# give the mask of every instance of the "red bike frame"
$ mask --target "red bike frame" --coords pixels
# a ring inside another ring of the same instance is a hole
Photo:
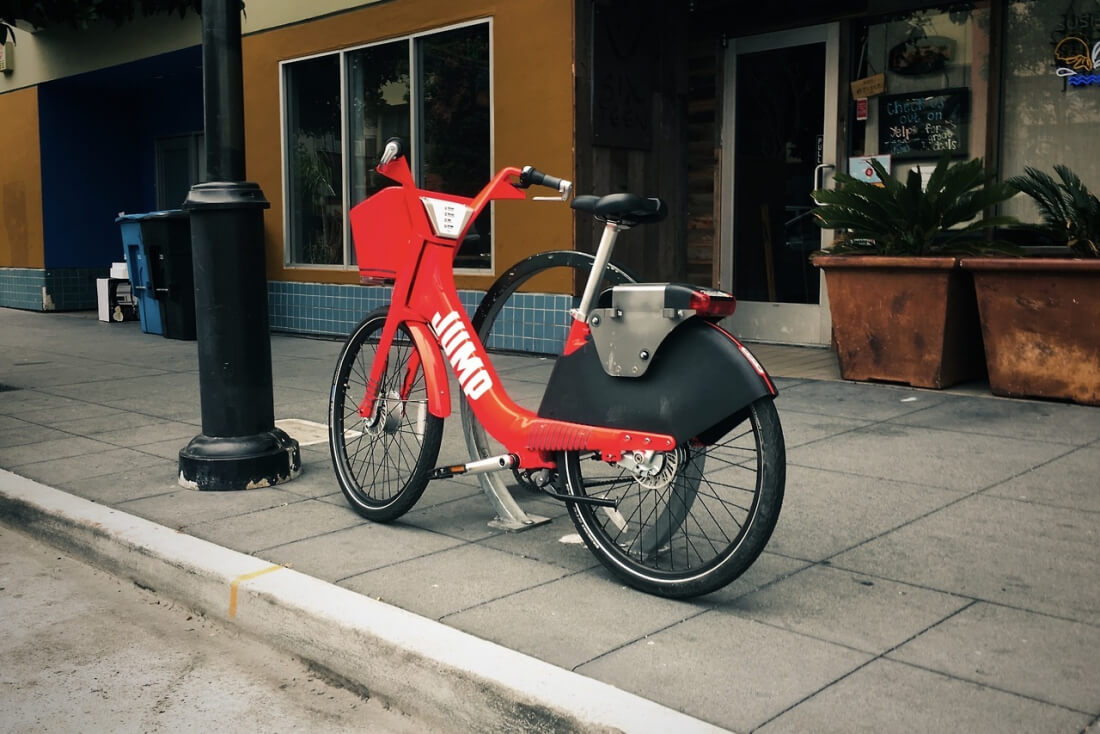
[[[453,262],[457,249],[473,221],[491,200],[527,198],[525,192],[514,184],[522,171],[513,167],[503,169],[472,199],[417,189],[404,156],[376,169],[401,185],[387,188],[353,208],[350,215],[362,275],[367,282],[378,269],[372,267],[372,253],[382,252],[394,280],[392,299],[359,414],[366,419],[373,414],[378,388],[386,368],[386,358],[399,324],[404,323],[417,347],[405,368],[404,399],[410,391],[418,371],[423,369],[428,390],[428,410],[433,416],[446,417],[450,412],[450,397],[445,362],[449,362],[467,401],[484,428],[516,456],[516,469],[555,468],[555,455],[562,451],[597,451],[605,461],[617,462],[625,451],[670,451],[677,445],[672,436],[648,432],[614,429],[542,418],[514,403],[505,391],[485,349],[460,302],[453,277]],[[456,207],[455,211],[468,216],[455,237],[438,235],[429,218],[424,198],[468,207],[469,213]],[[587,325],[577,322],[569,337],[574,342],[577,328],[586,329]]]

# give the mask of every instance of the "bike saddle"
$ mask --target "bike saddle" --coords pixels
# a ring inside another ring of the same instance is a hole
[[[570,204],[574,210],[589,212],[601,220],[614,222],[629,226],[661,221],[667,216],[667,207],[660,198],[646,198],[630,193],[616,193],[601,197],[593,195],[576,196]]]

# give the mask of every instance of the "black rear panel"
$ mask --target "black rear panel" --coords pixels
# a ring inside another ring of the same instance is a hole
[[[766,381],[759,376],[727,335],[702,320],[690,319],[670,334],[654,356],[654,362],[642,377],[612,377],[604,371],[591,341],[575,352],[558,358],[538,413],[542,417],[600,426],[671,434],[679,443],[697,437],[741,411],[758,398],[772,394]]]

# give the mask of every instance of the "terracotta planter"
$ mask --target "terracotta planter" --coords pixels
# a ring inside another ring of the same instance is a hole
[[[814,257],[813,264],[824,269],[833,323],[833,334],[842,378],[853,380],[877,380],[904,383],[918,387],[941,388],[984,375],[984,358],[973,286],[968,274],[959,269],[957,257],[903,257],[822,255]]]
[[[964,258],[960,265],[973,274],[981,318],[991,391],[996,395],[1037,397],[1068,400],[1100,406],[1100,260],[1049,258]]]

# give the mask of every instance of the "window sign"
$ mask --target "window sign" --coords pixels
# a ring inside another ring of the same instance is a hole
[[[891,155],[878,155],[876,156],[857,156],[849,158],[848,171],[849,175],[858,180],[881,185],[882,181],[871,165],[871,161],[877,161],[889,175],[892,169]]]
[[[1075,5],[1071,5],[1069,10],[1062,14],[1061,21],[1051,34],[1051,42],[1054,47],[1054,56],[1056,75],[1064,79],[1066,87],[1100,86],[1100,12],[1076,13]]]
[[[879,151],[900,159],[937,158],[947,151],[954,156],[966,156],[968,151],[969,105],[970,90],[963,88],[904,94],[885,95],[879,98]]]

